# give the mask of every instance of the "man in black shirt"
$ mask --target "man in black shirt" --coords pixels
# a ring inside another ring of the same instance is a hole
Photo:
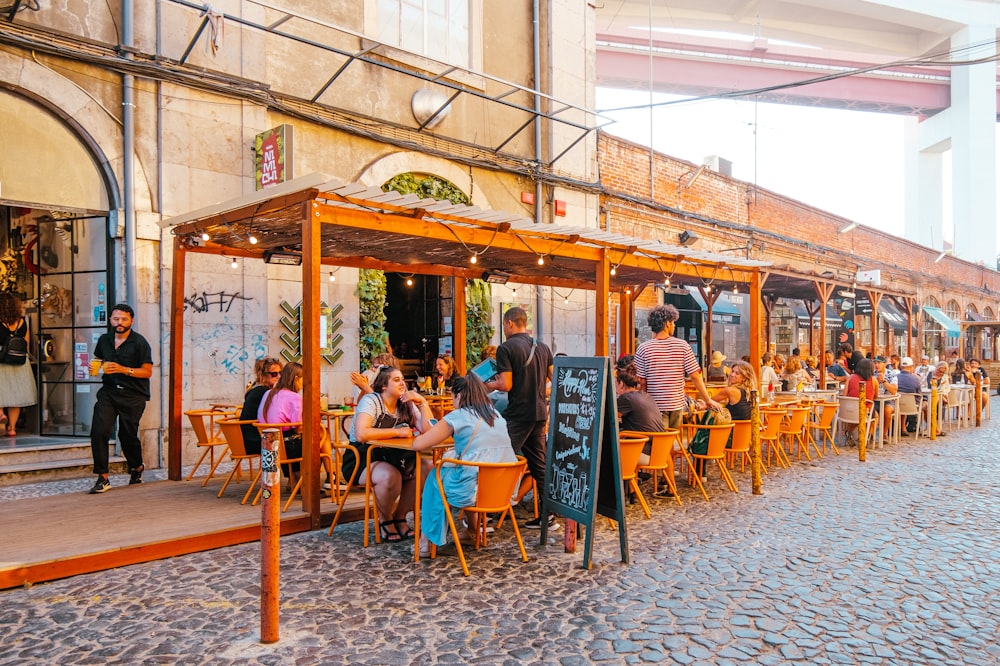
[[[526,458],[529,471],[536,484],[537,492],[541,492],[544,487],[546,459],[546,426],[548,415],[548,407],[546,403],[546,385],[552,374],[553,356],[547,345],[534,339],[527,334],[527,314],[523,308],[513,307],[504,313],[502,325],[507,340],[496,349],[497,377],[486,384],[489,390],[508,391],[508,404],[502,415],[506,421],[513,450]],[[531,528],[541,527],[537,519],[526,524]]]
[[[110,489],[108,444],[117,418],[119,440],[130,471],[130,485],[140,483],[144,468],[141,443],[138,436],[139,422],[150,396],[150,378],[152,374],[152,359],[150,346],[142,336],[131,329],[135,312],[126,304],[118,304],[113,307],[109,320],[112,331],[104,334],[99,338],[94,351],[94,358],[103,362],[103,386],[98,392],[91,426],[91,442],[95,474],[99,475],[89,494],[103,493]]]

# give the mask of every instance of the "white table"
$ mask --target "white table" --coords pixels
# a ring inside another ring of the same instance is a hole
[[[880,449],[883,448],[883,438],[885,418],[885,407],[887,403],[892,403],[894,407],[893,416],[893,443],[898,443],[899,439],[899,428],[900,422],[898,404],[899,396],[887,393],[878,395],[873,399],[878,403],[879,415],[879,420],[877,432],[876,447]]]

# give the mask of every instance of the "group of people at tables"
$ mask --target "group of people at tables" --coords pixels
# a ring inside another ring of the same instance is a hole
[[[448,439],[454,439],[454,454],[467,461],[512,462],[516,460],[503,417],[497,412],[484,383],[476,375],[459,376],[450,357],[439,358],[433,386],[449,387],[455,408],[439,420],[434,419],[425,396],[409,387],[392,354],[375,356],[371,368],[363,373],[352,373],[351,379],[359,394],[348,439],[359,452],[357,459],[349,449],[344,453],[340,469],[346,480],[357,468],[356,484],[370,483],[380,515],[379,527],[383,541],[397,542],[414,537],[405,518],[414,507],[416,451],[427,451]],[[268,357],[257,361],[255,368],[256,379],[246,393],[239,419],[263,424],[291,424],[281,429],[287,458],[294,459],[302,456],[301,426],[302,418],[302,395],[303,369],[301,364]],[[423,486],[421,522],[422,548],[426,550],[428,542],[443,546],[449,528],[436,481]],[[442,468],[442,480],[449,502],[461,507],[475,499],[477,471],[465,465]],[[376,448],[367,467],[370,443],[402,437],[413,438],[411,450]],[[247,453],[261,453],[261,434],[255,424],[242,425]],[[332,479],[330,439],[324,436],[320,448],[327,474],[327,484]],[[297,483],[299,464],[282,465],[291,488]],[[424,459],[423,479],[431,470],[431,461]]]

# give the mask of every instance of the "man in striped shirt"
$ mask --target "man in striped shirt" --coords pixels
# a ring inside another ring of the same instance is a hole
[[[675,306],[667,304],[653,308],[648,317],[648,323],[654,334],[653,339],[642,343],[636,352],[634,361],[641,388],[652,396],[661,412],[664,428],[679,428],[683,411],[686,407],[685,378],[690,377],[702,398],[711,409],[719,410],[722,406],[711,398],[703,382],[701,368],[689,343],[674,336],[679,313]]]

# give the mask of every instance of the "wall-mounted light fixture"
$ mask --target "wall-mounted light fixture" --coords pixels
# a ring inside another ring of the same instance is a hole
[[[500,270],[488,270],[483,273],[482,278],[485,282],[493,284],[506,284],[511,277],[510,273]]]
[[[845,227],[839,230],[840,233],[846,233],[850,231],[851,231],[857,227],[859,223],[857,222],[852,222]]]
[[[934,263],[937,263],[941,261],[944,257],[952,254],[952,250],[950,249],[946,249],[940,253],[934,261]]]
[[[698,241],[699,237],[693,232],[686,230],[679,234],[679,241],[681,245],[686,247],[692,245]]]
[[[280,251],[273,251],[269,250],[264,252],[264,261],[269,264],[297,266],[302,264],[302,258],[300,253]]]

